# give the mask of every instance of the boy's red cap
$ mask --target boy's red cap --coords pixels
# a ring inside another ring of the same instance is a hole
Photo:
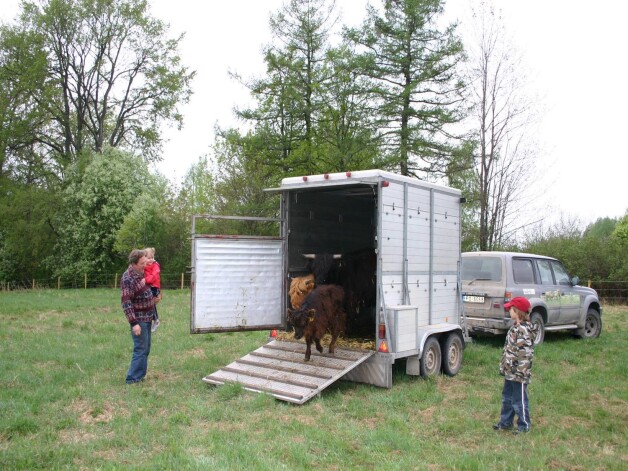
[[[513,306],[520,310],[524,312],[529,312],[531,305],[528,299],[524,297],[515,297],[509,302],[504,304],[504,309],[509,309]]]

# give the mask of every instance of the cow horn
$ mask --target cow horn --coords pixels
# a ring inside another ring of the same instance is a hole
[[[315,254],[301,254],[307,259],[313,259],[311,260],[315,259]]]
[[[342,254],[333,254],[333,259],[340,259],[342,258]]]

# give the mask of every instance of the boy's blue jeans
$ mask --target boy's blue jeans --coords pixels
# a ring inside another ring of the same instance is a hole
[[[134,335],[131,328],[131,335],[134,345],[132,358],[126,378],[126,383],[134,383],[140,381],[146,376],[148,364],[148,356],[150,352],[151,342],[151,322],[140,322],[141,332],[139,336]]]
[[[502,394],[502,404],[500,420],[500,424],[505,427],[513,426],[515,414],[517,415],[517,425],[518,429],[522,429],[529,430],[531,425],[530,419],[528,398],[527,391],[527,384],[505,379]]]

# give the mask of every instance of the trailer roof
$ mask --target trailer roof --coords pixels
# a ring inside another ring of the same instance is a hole
[[[376,184],[381,181],[386,180],[399,183],[408,183],[451,193],[461,194],[460,190],[442,185],[437,184],[377,169],[370,170],[352,171],[323,174],[283,178],[280,187],[272,189],[270,191],[282,191],[292,189],[297,189],[316,188],[328,186],[354,185],[363,184]]]

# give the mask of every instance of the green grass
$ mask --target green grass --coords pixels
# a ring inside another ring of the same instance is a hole
[[[167,291],[160,306],[161,327],[154,336],[147,381],[129,387],[124,382],[132,347],[128,326],[119,305],[119,293],[112,289],[0,292],[0,469],[240,469],[255,470],[344,469],[428,470],[451,469],[562,469],[575,470],[628,469],[628,328],[625,323],[628,307],[610,307],[604,310],[602,336],[595,340],[578,340],[565,333],[548,333],[544,344],[537,348],[530,394],[533,431],[522,437],[492,431],[491,425],[498,420],[502,379],[497,372],[504,338],[481,338],[466,347],[462,371],[454,378],[438,377],[428,380],[406,376],[402,363],[395,368],[392,390],[339,381],[303,406],[296,406],[231,386],[214,387],[201,382],[201,378],[263,344],[268,332],[228,334],[189,335],[189,291]]]

